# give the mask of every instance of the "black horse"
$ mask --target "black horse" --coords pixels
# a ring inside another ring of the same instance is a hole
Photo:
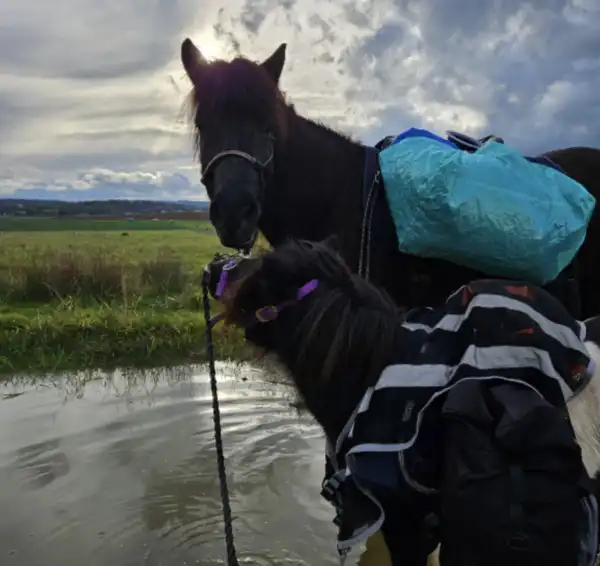
[[[341,254],[353,271],[358,272],[363,239],[361,228],[365,212],[364,186],[373,180],[363,178],[368,147],[322,125],[298,115],[278,87],[285,60],[285,43],[260,65],[241,57],[229,62],[219,60],[208,63],[190,40],[186,38],[181,47],[182,63],[193,85],[191,96],[195,129],[195,148],[200,161],[204,184],[211,200],[210,217],[223,246],[239,249],[251,248],[260,230],[272,246],[278,246],[288,237],[317,241],[333,235],[338,236]],[[445,261],[409,256],[399,252],[393,222],[381,190],[373,211],[372,230],[367,258],[370,279],[381,284],[399,304],[405,307],[435,304],[444,299],[451,290],[482,275]],[[580,288],[582,317],[600,313],[600,221],[597,207],[583,245],[576,259]],[[600,150],[578,146],[544,154],[600,199]]]
[[[350,271],[340,256],[325,244],[290,241],[259,257],[234,261],[223,271],[223,261],[214,263],[211,271],[212,291],[225,305],[225,311],[217,317],[243,328],[247,340],[268,354],[276,356],[308,410],[322,427],[331,446],[345,446],[350,436],[368,443],[381,434],[397,438],[386,423],[410,419],[406,410],[412,402],[415,415],[418,410],[419,397],[446,386],[436,381],[436,386],[425,383],[429,366],[415,366],[417,359],[438,359],[445,343],[453,350],[469,351],[473,346],[469,340],[461,347],[459,336],[465,336],[461,330],[451,339],[451,329],[440,319],[440,333],[434,338],[435,331],[422,343],[424,330],[418,324],[407,322],[388,294]],[[428,513],[438,514],[438,503],[422,488],[412,497],[398,499],[388,491],[381,502],[385,509],[384,534],[395,564],[424,565],[426,555],[435,548],[438,538],[430,539],[424,527]],[[596,476],[600,467],[600,444],[596,432],[600,423],[598,407],[600,372],[598,365],[595,374],[579,393],[568,400],[567,407],[581,451],[574,452],[576,461],[582,456],[588,475]],[[589,341],[585,343],[591,358],[600,364],[600,319],[586,322]],[[446,452],[449,442],[426,446],[416,468],[408,460],[401,460],[409,471],[428,469],[423,463]],[[477,343],[488,333],[490,310],[478,317]],[[553,507],[541,514],[560,524],[570,521]],[[360,421],[360,416],[375,402],[377,423]],[[384,370],[402,367],[395,386],[389,379],[383,384]],[[536,553],[528,563],[573,564],[572,549],[564,560],[535,561]],[[381,422],[380,412],[386,415],[384,398],[391,394],[392,418]],[[472,284],[455,295],[455,304],[462,308]],[[477,362],[467,368],[463,383],[474,383]],[[548,460],[543,451],[530,448],[539,464]],[[503,319],[510,327],[518,311],[509,310]],[[540,346],[539,338],[531,342],[526,336],[520,344]],[[479,442],[479,461],[489,459]],[[436,484],[441,476],[436,472],[427,476]],[[512,371],[512,361],[507,370],[495,370],[497,376]],[[549,312],[560,318],[552,300]],[[401,391],[418,383],[417,388],[407,394]],[[543,434],[528,420],[527,428]],[[404,405],[403,419],[394,418]],[[516,294],[522,287],[506,287]],[[522,438],[518,445],[531,446]],[[433,311],[423,308],[425,318]],[[492,302],[493,309],[498,309],[500,303]],[[542,473],[534,482],[544,481]],[[440,423],[438,415],[430,423]],[[450,521],[455,528],[462,522]],[[562,410],[557,419],[564,422]],[[456,360],[455,353],[449,352],[450,358]],[[445,539],[442,534],[442,558]],[[568,460],[569,451],[561,453]],[[554,454],[552,461],[562,461]],[[504,367],[506,355],[499,363]],[[410,368],[419,370],[413,376]],[[458,398],[465,398],[459,389]],[[378,389],[382,394],[377,402]]]

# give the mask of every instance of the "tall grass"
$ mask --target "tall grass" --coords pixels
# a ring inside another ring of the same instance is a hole
[[[199,288],[199,271],[189,271],[180,257],[167,251],[159,251],[152,259],[143,259],[136,262],[135,258],[113,257],[96,250],[90,254],[68,251],[28,257],[26,263],[14,265],[0,271],[0,294],[7,303],[45,303],[57,300],[74,299],[84,304],[116,301],[126,303],[145,297],[151,299],[185,293]]]
[[[203,268],[212,258],[217,251],[228,252],[220,244],[214,232],[175,229],[155,231],[150,230],[127,233],[127,237],[116,231],[80,232],[61,231],[45,232],[0,232],[0,304],[34,304],[72,300],[84,305],[103,303],[132,305],[140,301],[158,304],[167,302],[171,306],[199,295]],[[262,241],[260,247],[266,247]]]
[[[74,308],[67,310],[35,309],[0,313],[0,373],[27,371],[54,371],[66,369],[107,368],[120,366],[147,367],[205,361],[206,357],[204,318],[198,313],[184,311],[170,312],[139,309],[126,311],[103,307],[89,309]],[[213,333],[218,356],[224,359],[246,359],[252,354],[246,347],[238,330],[218,326]]]
[[[172,230],[130,232],[126,237],[117,231],[93,232],[0,232],[0,372],[31,370],[49,371],[68,368],[165,365],[204,359],[205,341],[201,281],[203,267],[221,248],[214,233],[178,229]],[[249,353],[238,331],[218,329],[215,334],[221,358],[245,358]]]

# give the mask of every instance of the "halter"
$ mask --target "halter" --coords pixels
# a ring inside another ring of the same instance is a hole
[[[225,150],[216,154],[209,162],[202,172],[201,182],[207,187],[206,180],[209,174],[213,173],[215,168],[225,159],[229,157],[237,157],[242,159],[251,165],[258,173],[260,177],[261,188],[264,189],[264,182],[265,184],[264,174],[267,167],[274,159],[274,140],[273,136],[268,136],[271,140],[271,148],[270,153],[266,160],[263,162],[259,160],[249,153],[239,150],[232,149],[230,150]]]
[[[266,305],[259,308],[251,314],[244,313],[245,322],[243,325],[246,329],[251,327],[258,323],[265,323],[274,321],[282,310],[297,303],[316,289],[319,283],[318,279],[312,279],[303,285],[298,289],[294,298],[283,301],[276,305]],[[215,292],[215,297],[220,301],[228,285],[229,274],[238,264],[243,257],[239,259],[233,259],[229,261],[223,266]],[[211,326],[215,325],[225,317],[223,312],[211,318],[210,322]]]

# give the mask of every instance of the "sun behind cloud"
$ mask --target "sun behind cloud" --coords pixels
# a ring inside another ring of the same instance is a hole
[[[206,30],[192,34],[190,37],[206,59],[210,61],[217,59],[227,59],[229,55],[227,46],[217,39],[212,31],[213,30]]]

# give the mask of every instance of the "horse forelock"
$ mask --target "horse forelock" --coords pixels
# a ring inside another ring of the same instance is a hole
[[[191,99],[196,125],[207,118],[213,116],[237,118],[246,117],[261,124],[268,123],[281,128],[282,115],[279,108],[285,105],[284,96],[263,67],[245,58],[239,57],[229,62],[218,60],[208,63],[203,69],[202,74],[191,93]]]

